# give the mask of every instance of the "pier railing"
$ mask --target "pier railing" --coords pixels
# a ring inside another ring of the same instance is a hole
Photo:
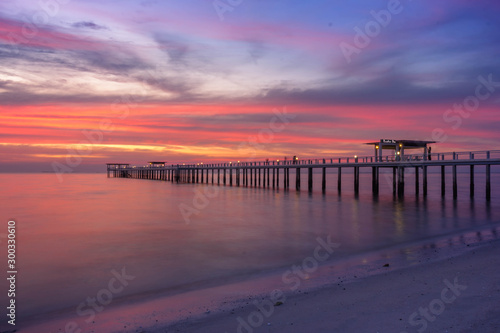
[[[477,160],[500,159],[500,150],[492,150],[488,151],[447,152],[429,154],[426,160],[423,154],[407,154],[403,156],[383,156],[377,159],[374,155],[362,156],[356,156],[358,155],[326,158],[289,159],[276,159],[260,161],[241,161],[218,163],[173,163],[163,166],[152,165],[136,166],[122,166],[110,167],[110,169],[139,169],[144,168],[148,169],[175,168],[212,168],[223,167],[227,168],[234,167],[246,167],[283,166],[306,166],[310,165],[364,163],[405,162],[438,161]]]
[[[393,194],[403,198],[405,186],[405,169],[414,170],[415,194],[419,195],[421,185],[423,190],[423,196],[427,195],[427,180],[428,168],[440,168],[441,174],[441,194],[444,198],[446,191],[445,169],[451,167],[453,184],[453,198],[457,198],[458,193],[457,166],[469,167],[470,177],[470,196],[473,197],[475,189],[474,170],[475,166],[485,166],[485,188],[486,198],[489,202],[491,195],[491,165],[500,165],[500,150],[490,150],[488,151],[437,153],[427,155],[398,155],[393,157],[357,156],[343,157],[253,161],[242,161],[218,163],[173,163],[169,165],[153,163],[145,166],[131,166],[127,164],[116,164],[108,163],[107,176],[117,178],[128,178],[162,180],[180,183],[209,183],[209,173],[211,173],[211,184],[244,186],[265,187],[279,188],[281,177],[283,189],[288,189],[290,184],[290,169],[295,169],[295,186],[298,191],[301,186],[301,175],[304,168],[307,173],[307,181],[309,192],[313,187],[313,171],[319,169],[322,173],[321,187],[324,193],[326,189],[326,169],[337,169],[337,187],[340,194],[342,184],[342,169],[352,169],[354,174],[354,190],[357,195],[359,191],[360,175],[360,168],[371,168],[372,174],[372,188],[374,196],[379,194],[379,173],[381,168],[392,168]],[[420,185],[420,173],[423,179]]]

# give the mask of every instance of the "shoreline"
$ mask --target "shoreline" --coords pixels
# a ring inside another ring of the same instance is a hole
[[[498,332],[500,328],[500,270],[500,240],[496,239],[480,245],[458,255],[369,276],[359,279],[353,279],[330,285],[311,291],[288,296],[282,305],[275,304],[271,306],[264,298],[258,301],[259,305],[251,304],[235,310],[230,314],[220,314],[196,320],[191,320],[144,331],[148,332],[190,332],[194,333],[209,332],[282,332],[297,333],[310,331],[317,332],[400,332],[404,333],[429,331],[462,332]]]
[[[261,302],[266,299],[273,300],[269,292],[275,289],[282,290],[287,298],[283,305],[276,308],[276,316],[281,310],[290,308],[288,300],[299,300],[305,304],[315,295],[345,287],[348,285],[366,283],[382,275],[395,274],[409,270],[424,270],[427,266],[469,255],[471,251],[478,251],[483,248],[493,246],[499,254],[500,241],[495,240],[500,233],[500,226],[490,225],[470,231],[446,236],[417,243],[406,244],[325,263],[309,276],[302,280],[298,290],[291,292],[280,278],[281,274],[275,274],[251,277],[245,281],[203,289],[166,297],[150,298],[132,303],[126,302],[118,303],[98,315],[93,323],[86,323],[74,314],[67,314],[48,322],[40,322],[22,329],[27,332],[64,332],[68,322],[76,322],[82,333],[95,331],[118,332],[166,332],[164,331],[196,332],[196,325],[202,325],[200,332],[208,332],[202,328],[208,325],[221,325],[226,328],[214,328],[214,332],[236,332],[238,326],[237,317],[243,318],[258,309],[252,302]],[[270,319],[270,327],[265,322],[265,329],[275,329],[272,322],[273,315]],[[390,263],[390,267],[382,267],[386,263]],[[294,318],[298,314],[289,314]],[[268,332],[280,332],[272,330]]]

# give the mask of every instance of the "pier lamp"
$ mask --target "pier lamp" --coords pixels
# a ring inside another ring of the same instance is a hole
[[[357,155],[355,155],[354,158],[357,158]]]
[[[237,162],[240,163],[240,161]]]
[[[379,149],[379,148],[378,144],[376,147],[375,145],[375,149]]]
[[[231,164],[232,164],[232,162],[228,162]]]
[[[397,155],[400,155],[400,151],[399,152],[398,150]]]

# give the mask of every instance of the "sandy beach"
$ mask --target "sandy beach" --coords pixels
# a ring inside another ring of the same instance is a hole
[[[304,294],[287,297],[282,305],[269,308],[264,307],[263,316],[255,315],[256,306],[252,305],[238,309],[231,313],[178,324],[166,330],[159,329],[154,332],[298,332],[486,332],[498,332],[500,328],[500,241],[493,241],[488,244],[471,250],[460,256],[376,275],[347,283],[343,283]],[[258,318],[265,318],[261,326]]]

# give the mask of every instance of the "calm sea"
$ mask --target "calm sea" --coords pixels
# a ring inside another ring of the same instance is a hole
[[[105,174],[68,174],[60,183],[54,174],[0,174],[0,208],[2,261],[6,261],[6,245],[7,221],[14,219],[17,225],[17,312],[19,320],[61,311],[74,311],[77,305],[107,285],[114,269],[120,272],[123,268],[136,279],[119,294],[120,298],[139,298],[143,295],[172,294],[241,279],[292,265],[310,255],[317,244],[316,237],[329,237],[340,245],[335,258],[349,256],[495,224],[500,221],[500,175],[494,166],[492,176],[492,201],[488,204],[484,198],[484,175],[479,169],[476,175],[476,197],[471,201],[467,173],[459,173],[459,195],[455,202],[451,197],[451,177],[447,183],[447,196],[442,200],[438,174],[429,174],[429,194],[426,200],[415,197],[412,175],[408,172],[405,200],[393,199],[389,177],[381,176],[381,190],[377,199],[371,195],[371,174],[361,174],[361,192],[357,197],[353,194],[352,175],[344,173],[342,195],[337,194],[336,174],[328,174],[326,195],[321,194],[321,175],[315,175],[315,190],[310,195],[307,191],[307,176],[302,175],[302,192],[294,191],[295,177],[291,171],[290,191],[265,189],[184,184],[180,185],[159,181],[106,178]],[[3,295],[7,287],[4,281],[1,285]]]

